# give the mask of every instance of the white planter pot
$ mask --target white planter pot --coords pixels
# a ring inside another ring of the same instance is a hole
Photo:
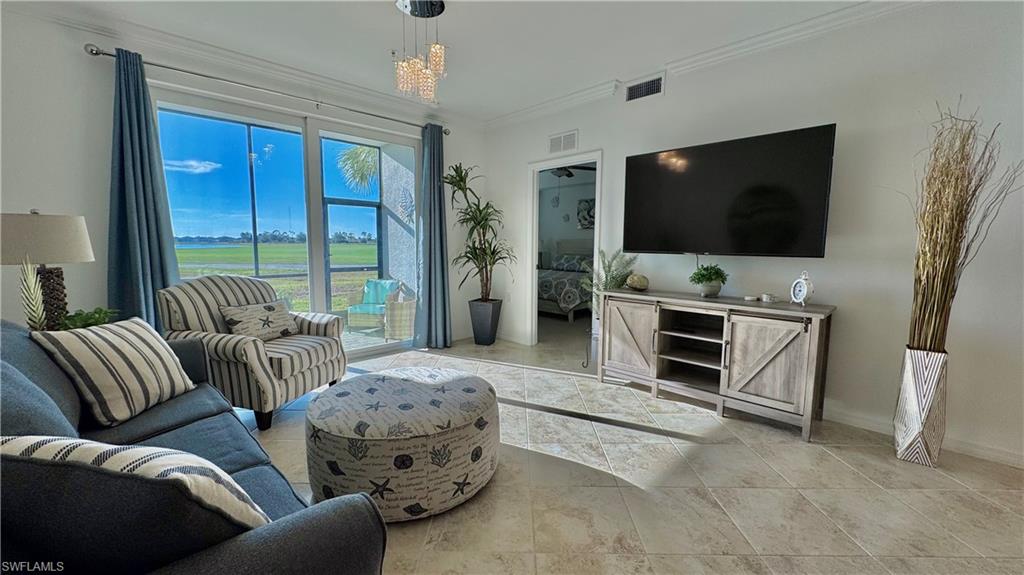
[[[702,284],[698,286],[700,297],[717,297],[721,290],[723,284],[719,281],[715,281]]]
[[[899,398],[894,421],[894,436],[897,459],[934,467],[937,463],[945,431],[947,354],[943,352],[934,352],[907,348],[905,352]]]

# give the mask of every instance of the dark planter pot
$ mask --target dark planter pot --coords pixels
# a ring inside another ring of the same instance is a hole
[[[477,345],[490,345],[494,343],[496,336],[500,315],[502,300],[493,299],[485,302],[479,299],[469,301],[469,305],[472,325],[474,336],[474,340]]]

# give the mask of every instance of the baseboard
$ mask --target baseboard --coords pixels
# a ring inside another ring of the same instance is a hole
[[[1017,467],[1024,468],[1024,454],[956,438],[947,435],[943,443],[943,449]],[[894,432],[891,419],[873,417],[840,409],[829,408],[826,401],[825,419],[890,435]]]

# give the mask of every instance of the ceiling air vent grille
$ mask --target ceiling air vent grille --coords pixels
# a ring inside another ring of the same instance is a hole
[[[663,89],[663,77],[659,76],[639,82],[627,86],[625,99],[627,102],[646,97],[661,94]]]
[[[554,135],[549,138],[549,154],[553,154],[576,150],[578,145],[578,129],[572,131]]]

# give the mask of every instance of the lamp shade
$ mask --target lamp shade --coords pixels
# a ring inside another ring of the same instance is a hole
[[[0,264],[6,265],[21,264],[27,256],[33,264],[49,264],[91,262],[95,260],[85,221],[83,216],[4,213],[0,217]]]

